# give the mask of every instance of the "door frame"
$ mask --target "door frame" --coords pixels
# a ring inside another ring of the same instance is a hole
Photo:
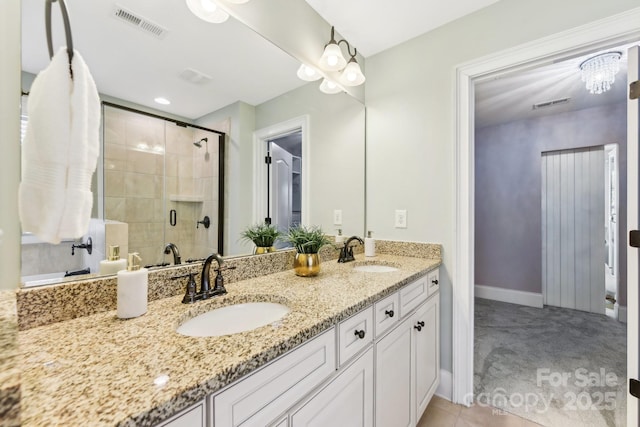
[[[302,190],[301,199],[301,218],[302,224],[308,224],[309,216],[310,183],[311,183],[309,171],[311,150],[310,149],[309,126],[310,118],[308,114],[294,118],[256,130],[253,134],[253,161],[254,167],[253,200],[253,223],[262,222],[267,214],[266,204],[267,200],[265,192],[259,190],[266,187],[267,166],[264,160],[267,155],[267,141],[301,130],[302,160],[302,167],[301,186]]]
[[[484,78],[493,77],[499,74],[543,64],[559,58],[583,54],[592,51],[640,40],[640,8],[635,8],[620,14],[616,15],[546,37],[478,59],[458,65],[455,70],[455,119],[454,128],[456,137],[455,146],[455,188],[454,211],[456,215],[455,242],[452,297],[452,402],[470,405],[473,400],[474,309],[474,135],[474,84]],[[638,413],[637,403],[628,406],[628,417]],[[637,333],[637,327],[634,333],[629,323],[628,334]]]

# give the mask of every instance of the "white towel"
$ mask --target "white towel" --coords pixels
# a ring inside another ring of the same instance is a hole
[[[22,179],[19,190],[19,210],[23,231],[31,232],[44,241],[50,243],[59,243],[62,238],[78,238],[87,232],[93,203],[91,180],[96,167],[99,150],[100,102],[94,81],[82,57],[76,50],[72,61],[73,81],[70,76],[66,46],[62,47],[54,56],[47,68],[39,73],[32,85],[28,101],[28,124],[22,147]]]

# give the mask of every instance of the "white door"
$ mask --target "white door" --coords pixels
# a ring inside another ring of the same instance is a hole
[[[627,317],[628,321],[627,330],[627,376],[632,379],[640,379],[640,363],[639,356],[640,352],[638,336],[639,330],[639,307],[640,303],[639,284],[639,255],[638,248],[628,246],[627,255]],[[639,166],[640,160],[638,147],[640,138],[640,108],[638,99],[628,101],[627,112],[628,124],[627,141],[627,222],[629,230],[640,230],[639,217],[640,190],[639,183]],[[628,50],[628,83],[640,80],[640,48],[636,46]],[[633,426],[639,425],[638,399],[628,394],[627,399],[627,426]]]
[[[292,212],[293,208],[292,189],[293,156],[288,152],[271,141],[269,150],[271,159],[271,166],[269,170],[270,178],[270,192],[271,196],[270,201],[270,210],[272,213],[272,218],[271,223],[276,226],[281,233],[286,233],[292,223]]]
[[[604,228],[605,218],[604,151],[602,147],[596,147],[548,152],[542,154],[541,188],[542,236],[542,286],[545,305],[569,308],[605,314],[605,235]]]

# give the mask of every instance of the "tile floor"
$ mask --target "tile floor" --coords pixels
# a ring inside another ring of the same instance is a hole
[[[508,413],[477,405],[468,408],[461,405],[457,405],[435,395],[428,406],[419,422],[417,427],[540,427],[540,425]]]

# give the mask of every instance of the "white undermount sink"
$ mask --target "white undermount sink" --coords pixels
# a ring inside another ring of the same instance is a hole
[[[183,335],[195,337],[206,337],[228,335],[248,331],[274,322],[280,319],[290,311],[288,307],[282,304],[267,302],[251,302],[231,305],[217,308],[197,316],[185,322],[177,328],[177,332]]]
[[[399,269],[393,266],[378,264],[365,264],[363,265],[358,265],[354,266],[354,271],[362,272],[375,273],[383,273],[396,271]]]

